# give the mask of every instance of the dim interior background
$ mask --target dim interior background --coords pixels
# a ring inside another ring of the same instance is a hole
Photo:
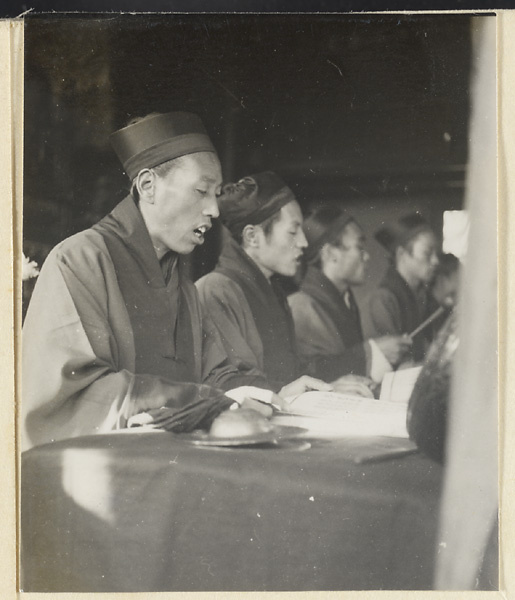
[[[336,202],[356,217],[368,237],[371,260],[366,284],[357,293],[360,302],[377,283],[386,266],[386,255],[372,236],[381,223],[418,209],[441,235],[444,211],[462,210],[467,158],[471,48],[470,17],[466,15],[360,15],[186,14],[161,16],[149,15],[34,17],[25,20],[24,253],[41,264],[51,248],[66,237],[93,224],[110,211],[130,187],[109,144],[108,135],[134,117],[157,111],[186,110],[200,114],[219,152],[226,181],[270,168],[280,174],[295,192],[304,211],[325,202]],[[190,259],[194,279],[214,268],[218,242],[216,229]]]

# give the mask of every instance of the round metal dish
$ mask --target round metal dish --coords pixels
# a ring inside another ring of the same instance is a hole
[[[305,428],[290,426],[274,426],[269,432],[263,432],[247,436],[233,437],[227,437],[223,438],[210,436],[208,433],[198,431],[190,434],[184,434],[179,437],[183,440],[194,445],[205,446],[249,446],[267,444],[271,444],[284,440],[299,437],[307,431]]]

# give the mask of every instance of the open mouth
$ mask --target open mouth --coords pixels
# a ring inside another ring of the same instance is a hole
[[[194,234],[196,235],[199,240],[203,240],[206,232],[209,228],[207,225],[203,225],[195,229],[194,230]]]

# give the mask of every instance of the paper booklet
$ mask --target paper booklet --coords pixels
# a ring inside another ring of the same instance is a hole
[[[315,391],[304,393],[293,399],[290,404],[290,417],[288,413],[282,413],[273,420],[283,424],[289,424],[307,428],[311,432],[331,436],[347,436],[351,437],[370,436],[408,437],[406,425],[407,405],[403,403],[378,400],[330,392],[321,392]]]
[[[422,369],[422,365],[386,373],[381,384],[380,400],[385,401],[408,403],[417,379]]]

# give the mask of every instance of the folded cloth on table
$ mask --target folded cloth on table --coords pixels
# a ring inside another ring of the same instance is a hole
[[[164,407],[157,409],[152,409],[145,412],[135,415],[128,420],[128,427],[147,426],[156,429],[161,429],[178,433],[188,433],[196,429],[201,429],[208,430],[216,417],[231,406],[235,401],[225,396],[222,391],[218,395],[214,395],[191,403],[179,409],[172,407]]]

